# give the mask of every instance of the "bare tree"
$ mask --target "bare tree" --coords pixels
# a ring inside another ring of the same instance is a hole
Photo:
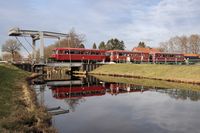
[[[85,40],[85,35],[76,33],[74,29],[73,29],[68,33],[69,35],[69,37],[67,37],[59,41],[58,41],[54,44],[50,45],[45,48],[45,58],[48,58],[50,54],[51,54],[53,49],[57,47],[67,47],[78,48],[83,47],[83,44]]]
[[[189,37],[185,36],[178,36],[170,38],[169,40],[165,42],[161,42],[160,45],[160,49],[161,49],[165,52],[172,52],[187,53],[191,53],[196,54],[200,53],[200,36],[196,34],[190,36]]]
[[[76,33],[74,29],[73,29],[68,33],[69,35],[69,37],[68,37],[56,42],[55,45],[57,47],[66,47],[79,48],[81,44],[83,44],[85,40],[85,35]]]
[[[21,61],[22,59],[22,57],[20,53],[19,52],[15,52],[14,54],[14,58],[13,58],[11,53],[4,53],[3,56],[3,60],[6,61]]]
[[[189,51],[188,47],[189,49],[188,42],[189,41],[188,37],[184,36],[180,36],[182,37],[179,37],[180,43],[180,49],[182,53],[188,53]]]
[[[159,49],[163,52],[169,52],[169,50],[167,42],[161,42],[159,45]]]
[[[198,35],[192,35],[189,37],[189,41],[190,51],[191,53],[196,54],[200,52],[200,36]]]
[[[3,56],[2,56],[4,61],[12,61],[12,55],[9,53],[4,53]]]
[[[18,41],[11,39],[10,39],[6,41],[5,44],[2,45],[2,50],[3,52],[7,52],[11,54],[12,56],[12,62],[14,60],[14,56],[16,52],[17,54],[20,50],[20,44],[16,42]]]
[[[68,105],[70,110],[74,112],[78,105],[81,103],[87,101],[83,98],[74,98],[70,99],[65,99],[66,104]]]
[[[180,46],[181,47],[179,38],[177,37],[172,37],[174,38],[169,38],[171,39],[166,42],[164,42],[160,43],[160,49],[161,49],[165,52],[181,52],[180,48],[181,50]]]

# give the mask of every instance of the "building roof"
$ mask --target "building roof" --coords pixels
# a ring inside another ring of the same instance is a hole
[[[146,53],[155,52],[162,52],[157,48],[146,48],[136,47],[132,49],[132,51],[137,52],[148,52]]]
[[[184,54],[184,56],[196,57],[200,56],[199,54]]]

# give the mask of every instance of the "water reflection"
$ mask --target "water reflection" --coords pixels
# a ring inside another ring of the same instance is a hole
[[[98,96],[105,95],[105,89],[104,87],[99,85],[100,86],[95,85],[93,86],[81,86],[65,87],[58,87],[52,88],[53,97],[57,98],[58,99],[72,99],[86,97],[94,96]]]
[[[50,89],[51,87],[53,97],[57,99],[74,99],[78,98],[80,99],[85,97],[98,96],[102,96],[106,94],[115,95],[115,96],[120,94],[127,93],[141,92],[141,93],[145,91],[153,91],[161,93],[164,93],[168,95],[172,98],[178,99],[185,100],[189,99],[193,101],[198,101],[200,98],[200,91],[196,91],[180,89],[165,89],[157,87],[144,86],[132,84],[116,83],[108,83],[99,81],[98,85],[97,83],[93,84],[92,82],[87,84],[81,81],[81,84],[79,85],[74,86],[71,84],[69,85],[71,86],[59,86],[59,84],[56,85],[58,86],[50,86]],[[70,82],[72,83],[73,81]]]
[[[65,99],[65,101],[68,105],[70,110],[73,112],[74,112],[77,106],[81,103],[85,101],[85,99],[81,98],[71,98],[69,99]]]
[[[161,132],[165,133],[172,132],[176,133],[183,132],[191,132],[198,133],[200,129],[199,125],[200,121],[200,117],[199,113],[200,107],[200,91],[193,91],[185,89],[162,88],[153,86],[145,86],[134,84],[119,83],[109,82],[105,82],[93,77],[89,77],[85,78],[78,78],[66,81],[48,81],[47,84],[43,85],[43,89],[40,88],[38,91],[42,90],[42,93],[37,96],[44,98],[39,98],[40,102],[49,107],[60,106],[64,109],[69,110],[69,113],[55,116],[53,118],[54,127],[58,128],[59,132],[95,132],[99,133],[104,132],[155,132],[159,133]]]
[[[157,88],[154,90],[151,91],[156,91],[156,92],[168,94],[170,97],[179,100],[177,99],[184,100],[188,100],[188,99],[192,101],[196,101],[200,100],[200,91],[185,90],[183,89],[161,89]]]

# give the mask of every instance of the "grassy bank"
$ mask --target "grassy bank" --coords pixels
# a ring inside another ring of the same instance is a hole
[[[31,89],[27,83],[26,78],[30,76],[32,74],[19,69],[13,66],[9,65],[0,65],[0,132],[41,132],[39,131],[46,132],[54,132],[53,128],[49,128],[49,121],[51,117],[48,115],[44,108],[37,105],[35,92]]]
[[[112,64],[108,65],[105,65],[98,68],[91,72],[93,74],[116,76],[132,77],[143,78],[152,79],[163,80],[179,82],[196,83],[200,83],[200,66],[194,65],[188,65],[190,66],[182,65],[167,65],[149,64]]]

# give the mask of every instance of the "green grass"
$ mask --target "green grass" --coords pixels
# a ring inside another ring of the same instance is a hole
[[[112,74],[125,75],[129,75],[141,77],[152,78],[167,80],[172,80],[177,81],[175,80],[190,82],[196,82],[200,83],[200,66],[196,65],[167,65],[149,64],[112,64],[108,65],[104,65],[98,68],[91,72],[91,73],[100,74]]]
[[[28,78],[30,79],[34,77],[31,73],[23,71],[11,65],[4,65],[0,64],[0,132],[56,132],[56,130],[52,127],[50,123],[51,117],[47,112],[44,106],[41,106],[37,105],[36,100],[36,95],[33,89],[31,89],[26,80]]]
[[[25,82],[25,78],[29,75],[29,73],[21,70],[13,66],[9,65],[4,65],[0,64],[0,123],[2,119],[9,116],[14,111],[16,104],[17,99],[21,96],[22,93],[21,86],[20,86],[22,82]],[[1,129],[1,124],[0,126],[0,131]]]
[[[21,93],[20,82],[24,82],[26,77],[30,74],[29,73],[21,70],[13,66],[9,65],[0,65],[0,119],[7,116],[11,113],[12,109],[12,106],[15,106],[14,101],[18,96],[19,98]]]

